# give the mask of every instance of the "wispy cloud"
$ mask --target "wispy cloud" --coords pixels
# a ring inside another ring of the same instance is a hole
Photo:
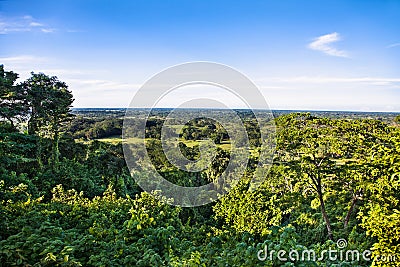
[[[22,32],[34,32],[51,33],[55,31],[55,29],[50,27],[47,25],[43,23],[38,21],[31,16],[27,15],[28,16],[16,17],[7,17],[1,16],[0,19],[0,34],[6,34]]]
[[[385,48],[391,48],[400,46],[400,43],[394,43],[389,45]]]
[[[55,29],[51,28],[45,28],[41,29],[41,32],[46,33],[51,33],[55,32]]]
[[[71,33],[82,33],[87,32],[85,30],[71,29],[67,29],[66,32]]]
[[[319,51],[331,56],[344,57],[349,57],[348,53],[344,50],[340,50],[331,46],[332,43],[336,42],[341,40],[341,37],[339,33],[335,32],[333,33],[332,33],[320,36],[314,39],[314,41],[309,44],[308,47],[313,50]]]
[[[265,77],[255,80],[259,86],[260,90],[265,96],[268,102],[273,109],[279,109],[320,110],[346,110],[369,111],[400,111],[399,99],[400,77],[362,76],[300,76],[276,77]],[[279,87],[274,90],[274,86]]]
[[[34,27],[40,27],[45,26],[41,23],[37,22],[31,22],[29,25],[29,26]]]
[[[142,84],[136,84],[119,82],[107,80],[100,80],[92,79],[94,80],[82,79],[69,79],[70,82],[76,85],[84,86],[89,87],[93,87],[99,89],[107,90],[126,89],[130,89],[134,88],[135,89],[139,88]]]
[[[43,62],[47,61],[47,58],[29,55],[18,55],[20,56],[1,57],[0,58],[0,64],[18,64],[22,63],[25,64],[34,63]]]
[[[365,84],[381,86],[393,85],[400,84],[400,77],[367,77],[369,76],[363,77],[329,77],[313,76],[315,77],[309,76],[299,76],[297,77],[268,77],[256,80],[262,83],[266,83],[293,84],[332,84],[341,83]]]

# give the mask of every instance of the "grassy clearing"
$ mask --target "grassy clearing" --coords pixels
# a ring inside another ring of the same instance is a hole
[[[116,144],[122,143],[122,137],[120,136],[111,136],[111,137],[96,139],[98,141],[110,143],[115,145]],[[123,141],[126,143],[131,143],[135,144],[140,143],[144,140],[142,138],[134,137],[130,138],[128,138]]]
[[[115,144],[121,143],[122,141],[122,137],[119,135],[115,136],[111,136],[106,138],[95,139],[98,141],[110,143]]]
[[[193,148],[195,146],[201,144],[199,143],[206,141],[204,140],[185,140],[181,139],[180,141],[184,143],[187,146]],[[217,144],[217,148],[218,147],[224,150],[229,151],[231,150],[231,146],[230,142],[226,141],[225,141],[220,144]]]

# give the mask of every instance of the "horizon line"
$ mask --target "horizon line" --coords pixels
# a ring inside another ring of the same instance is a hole
[[[254,109],[248,108],[232,108],[231,110],[243,110],[266,111],[286,111],[291,112],[289,111],[304,112],[344,112],[367,113],[399,113],[400,115],[400,111],[384,111],[368,110],[370,111],[362,110],[331,110],[325,109],[327,110],[311,109],[266,109],[258,108]],[[197,107],[199,108],[193,107],[184,108],[166,107],[147,108],[143,107],[125,107],[127,108],[121,107],[73,107],[72,110],[82,110],[86,109],[86,110],[90,109],[95,110],[95,109],[100,110],[100,109],[107,110],[105,109],[112,110],[116,110],[139,109],[195,109],[200,110],[198,109],[209,110],[230,110],[229,108],[211,108]]]

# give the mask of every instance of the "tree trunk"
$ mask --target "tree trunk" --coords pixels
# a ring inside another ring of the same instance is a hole
[[[53,140],[52,157],[52,165],[54,171],[56,168],[59,164],[59,133],[58,126],[56,126],[53,128],[54,134]]]
[[[321,190],[318,190],[318,195],[320,203],[321,211],[324,220],[326,224],[326,226],[328,233],[328,238],[331,240],[333,240],[333,236],[330,221],[328,215],[327,215],[324,202],[322,192]]]
[[[12,120],[13,119],[7,116],[5,116],[6,118],[10,123],[12,128],[15,129],[14,121]]]
[[[43,169],[42,155],[42,141],[40,137],[35,137],[37,138],[36,141],[36,157],[39,167],[39,169]]]
[[[358,200],[356,196],[353,196],[351,205],[344,220],[344,228],[347,228],[350,218],[351,215]]]
[[[31,135],[35,135],[37,131],[36,120],[35,115],[33,110],[30,119],[29,117],[28,124],[28,134]]]

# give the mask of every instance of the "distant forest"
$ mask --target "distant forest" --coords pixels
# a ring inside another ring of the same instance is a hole
[[[118,108],[74,108],[71,113],[77,116],[76,117],[69,127],[68,132],[75,138],[85,138],[89,140],[109,137],[123,134],[122,133],[123,119],[125,115],[126,109]],[[312,114],[313,116],[320,117],[325,117],[335,119],[373,119],[382,121],[391,124],[395,123],[399,113],[389,112],[367,112],[333,111],[301,111],[279,110],[273,110],[272,112],[276,118],[277,117],[292,113],[299,113],[299,112]],[[153,109],[153,115],[162,117],[166,116],[171,109],[167,109]],[[245,114],[251,111],[247,110],[239,110],[235,110],[240,114]],[[143,109],[137,109],[139,115]]]

